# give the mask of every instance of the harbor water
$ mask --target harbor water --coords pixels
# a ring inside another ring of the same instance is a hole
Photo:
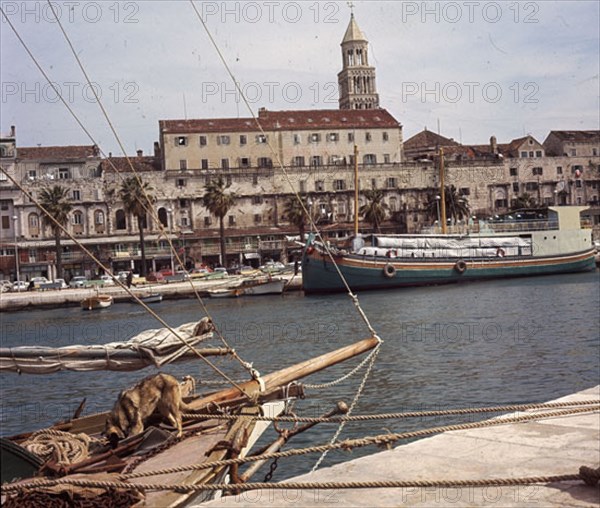
[[[546,401],[596,385],[600,376],[600,283],[598,270],[586,273],[362,293],[359,300],[374,329],[385,340],[354,412],[360,414],[499,405]],[[300,291],[279,296],[207,300],[207,308],[231,346],[262,373],[268,373],[368,337],[369,331],[346,294],[304,297]],[[45,376],[1,374],[1,434],[5,436],[37,429],[70,417],[84,397],[86,414],[110,409],[120,391],[152,372],[153,368],[130,373],[102,372],[62,372]],[[136,304],[118,304],[98,312],[83,312],[77,307],[1,314],[1,347],[29,345],[58,347],[79,344],[94,344],[125,340],[144,330],[161,326]],[[307,399],[297,401],[292,410],[299,416],[318,416],[330,410],[339,399],[351,403],[364,374],[363,369],[340,384],[326,389],[306,389]],[[391,420],[347,424],[340,438],[389,433],[473,420],[474,416]],[[172,327],[198,319],[204,315],[198,302],[191,300],[165,301],[153,307]],[[194,361],[168,366],[164,370],[178,376],[190,374],[199,379],[198,391],[208,392],[225,386],[212,383],[218,378],[204,363]],[[307,472],[319,457],[310,455],[279,461],[274,481]],[[295,438],[289,445],[299,447],[328,442],[337,426],[322,424]],[[348,373],[360,361],[356,359],[313,376],[306,382],[322,384]],[[331,452],[324,461],[325,466],[375,451],[369,448],[347,452]],[[215,363],[236,379],[245,379],[243,369],[231,359],[214,359]],[[274,431],[269,430],[262,441],[274,439]]]

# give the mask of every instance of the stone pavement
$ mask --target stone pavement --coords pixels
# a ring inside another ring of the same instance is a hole
[[[582,464],[595,468],[600,467],[600,412],[596,412],[549,418],[539,421],[468,430],[454,431],[423,439],[393,449],[318,470],[314,473],[293,478],[289,481],[332,481],[478,479],[576,474]],[[600,506],[600,491],[598,486],[591,487],[579,482],[495,487],[317,490],[251,491],[239,495],[215,500],[204,506],[236,507],[303,506],[416,506],[439,507],[480,506],[501,507],[533,506],[540,507],[577,507]],[[561,401],[600,399],[600,385],[556,400]],[[522,412],[510,416],[519,416],[529,412]]]

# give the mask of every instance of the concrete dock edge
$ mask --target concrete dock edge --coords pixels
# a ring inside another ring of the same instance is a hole
[[[319,470],[314,473],[293,478],[288,481],[307,482],[386,480],[458,480],[561,475],[576,474],[582,464],[595,468],[600,467],[600,411],[548,418],[539,421],[449,432]],[[493,487],[320,490],[251,491],[213,501],[204,506],[238,507],[275,506],[347,506],[352,507],[381,506],[406,506],[451,507],[470,506],[517,507],[527,506],[546,507],[581,507],[600,506],[600,489],[577,482],[560,482],[562,483]],[[562,402],[600,399],[600,385],[555,400]],[[516,416],[543,411],[534,410],[512,414]]]

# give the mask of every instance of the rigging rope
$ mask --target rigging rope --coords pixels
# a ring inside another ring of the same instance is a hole
[[[124,146],[110,119],[106,110],[91,81],[60,20],[55,11],[51,1],[46,0],[58,24],[76,61],[93,93],[96,100],[118,144],[126,158],[131,170],[135,176],[137,181],[144,196],[144,202],[138,201],[159,227],[160,232],[165,235],[169,244],[172,254],[173,252],[179,265],[183,267],[186,274],[189,274],[177,251],[174,247],[170,236],[166,236],[166,231],[156,212],[152,206],[149,206],[152,201],[142,184],[142,180],[126,153]],[[261,376],[249,363],[241,359],[235,350],[231,348],[217,327],[192,280],[189,277],[189,282],[192,289],[206,316],[210,318],[213,323],[217,335],[226,347],[230,349],[234,358],[238,360],[254,379],[258,380]],[[244,393],[239,385],[234,385]]]
[[[259,120],[256,116],[233,73],[200,13],[197,9],[194,0],[189,1],[217,53],[246,107],[264,138],[269,149],[290,188],[301,207],[305,216],[308,217],[311,230],[315,230],[325,250],[355,307],[360,317],[372,336],[378,340],[378,344],[369,356],[370,360],[366,372],[350,407],[349,414],[357,403],[372,369],[382,341],[368,319],[359,302],[357,295],[353,293],[348,283],[336,262],[330,249],[306,207],[299,193],[294,186],[287,171],[282,162],[280,155],[272,146]],[[331,441],[335,441],[343,429],[345,422],[341,422]],[[325,451],[313,468],[313,472],[320,465],[326,454]],[[356,215],[359,210],[355,210]]]
[[[65,227],[61,224],[10,175],[4,168],[0,167],[2,171],[49,219],[58,228],[64,233],[89,256],[102,269],[113,276],[113,280],[152,316],[170,331],[190,349],[194,352],[214,370],[247,397],[250,397],[242,388],[224,373],[196,351],[197,350],[182,338],[136,295],[118,279],[114,277],[110,268],[106,266],[76,238],[67,231]],[[57,88],[55,84],[41,66],[0,5],[0,11],[17,38],[40,72],[80,127],[108,162],[114,172],[121,181],[125,180],[114,164],[102,149]],[[104,113],[107,120],[132,170],[139,182],[139,176],[126,153],[122,144],[93,86],[59,19],[55,12],[52,3],[48,1],[51,9],[87,81]],[[247,369],[254,379],[256,374],[255,370],[248,369],[248,363],[243,361],[235,351],[229,345],[212,319],[211,320],[215,326],[215,332],[225,346],[232,351],[231,355]],[[146,203],[141,203],[147,213],[153,217],[161,232],[166,235],[164,227],[152,208],[148,208]],[[192,288],[206,315],[210,318],[210,314],[191,279],[189,279]],[[170,238],[166,236],[171,249],[180,264],[183,264]]]
[[[363,391],[369,376],[373,368],[376,359],[381,349],[381,342],[379,342],[372,352],[368,355],[370,359],[366,369],[365,373],[349,408],[347,414],[350,417],[358,402],[359,399]],[[330,441],[330,445],[336,442],[346,423],[345,421],[341,421],[336,431]],[[328,449],[321,454],[321,455],[311,470],[311,473],[317,470],[325,458],[328,453]]]
[[[315,230],[317,235],[321,240],[326,252],[330,259],[345,287],[348,294],[354,303],[360,316],[373,337],[381,341],[366,315],[359,304],[358,298],[351,290],[349,285],[337,264],[330,249],[327,245],[313,218],[307,209],[299,193],[294,186],[290,177],[281,159],[279,154],[272,145],[261,124],[259,119],[255,114],[243,91],[240,86],[219,47],[207,26],[202,16],[196,7],[194,0],[189,0],[192,7],[217,53],[246,107],[261,133],[265,137],[266,143],[272,155],[275,159],[278,167],[281,171],[291,191],[299,202],[304,214],[308,219],[311,230]]]

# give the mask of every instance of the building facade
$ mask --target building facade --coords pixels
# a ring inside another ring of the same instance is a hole
[[[92,276],[97,269],[92,255],[114,272],[141,268],[138,224],[119,196],[124,180],[136,174],[149,185],[156,202],[145,219],[145,242],[148,270],[203,264],[259,264],[268,258],[288,261],[299,255],[298,230],[286,215],[287,204],[299,194],[306,199],[313,222],[332,240],[352,233],[354,217],[366,198],[360,192],[358,205],[354,203],[354,162],[356,146],[359,190],[381,189],[389,213],[381,227],[388,232],[413,233],[431,226],[434,220],[426,205],[438,193],[440,182],[438,160],[439,148],[445,149],[446,185],[454,185],[458,198],[468,202],[472,217],[484,218],[510,211],[524,196],[537,205],[590,205],[594,210],[596,238],[600,238],[600,131],[551,131],[542,145],[530,135],[500,144],[493,135],[486,145],[465,145],[425,130],[404,142],[401,122],[380,106],[375,84],[375,69],[368,64],[368,43],[352,16],[342,42],[343,69],[338,75],[340,86],[340,110],[270,111],[261,107],[256,118],[161,120],[153,155],[101,158],[95,146],[18,147],[15,127],[0,138],[0,240],[0,278],[23,279],[39,275],[55,277],[54,239],[36,203],[42,189],[58,184],[68,190],[72,211],[62,243],[64,266],[67,276],[82,275]],[[219,222],[203,205],[206,184],[221,177],[236,200],[225,218],[228,259],[219,259]],[[371,225],[359,223],[362,231],[371,231]]]

